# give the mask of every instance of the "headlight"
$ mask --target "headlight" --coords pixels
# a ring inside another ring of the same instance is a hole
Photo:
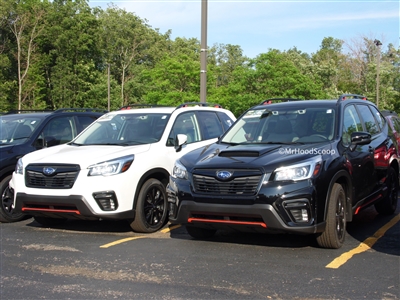
[[[18,174],[24,175],[23,174],[23,163],[21,158],[19,158],[16,165],[15,169],[15,173]]]
[[[177,160],[174,165],[172,173],[172,177],[182,179],[188,179],[188,176],[186,168]]]
[[[131,165],[134,159],[134,155],[130,155],[128,156],[127,156],[108,161],[103,162],[93,165],[89,166],[88,169],[89,169],[88,176],[97,176],[101,175],[104,176],[115,175],[127,171]]]
[[[318,174],[321,166],[321,160],[314,160],[312,161],[308,161],[303,163],[285,167],[278,168],[275,171],[274,181],[293,180],[302,180],[310,178]]]

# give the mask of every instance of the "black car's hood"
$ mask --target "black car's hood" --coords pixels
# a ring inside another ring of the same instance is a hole
[[[268,145],[264,144],[231,145],[222,143],[215,143],[191,152],[183,156],[180,160],[186,167],[189,171],[195,168],[254,168],[258,169],[262,168],[266,171],[270,171],[278,167],[286,165],[294,164],[313,157],[326,155],[331,149],[331,142],[326,143],[304,144],[291,144],[287,145],[275,144]]]

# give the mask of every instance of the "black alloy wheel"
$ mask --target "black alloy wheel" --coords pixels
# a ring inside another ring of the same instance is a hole
[[[0,222],[4,223],[8,223],[22,221],[30,217],[20,212],[16,213],[14,209],[14,195],[13,191],[9,187],[9,182],[12,176],[10,175],[4,178],[0,183],[1,206],[0,207]]]
[[[317,242],[320,247],[327,248],[336,249],[341,248],[343,244],[345,239],[346,231],[346,194],[341,184],[335,183],[332,188],[328,203],[325,231],[318,236],[317,237]]]
[[[135,218],[130,225],[134,232],[149,233],[155,232],[162,228],[166,224],[168,211],[167,210],[167,200],[166,187],[158,180],[153,178],[146,181],[141,188],[137,201]]]
[[[375,204],[375,208],[378,213],[384,215],[391,215],[396,211],[397,207],[398,200],[399,184],[399,179],[394,168],[390,167],[388,173],[388,175],[386,180],[387,188],[388,188],[387,193],[384,198]]]

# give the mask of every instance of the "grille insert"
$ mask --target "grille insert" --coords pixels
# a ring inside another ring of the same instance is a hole
[[[77,177],[79,173],[80,168],[76,165],[67,165],[63,164],[55,165],[50,165],[57,171],[53,174],[48,176],[43,173],[43,169],[50,166],[48,165],[31,164],[27,166],[25,176],[25,183],[27,187],[36,188],[61,189],[68,189],[72,188]]]
[[[226,195],[255,195],[261,179],[261,175],[253,176],[246,176],[234,178],[233,180],[225,182],[221,182],[213,177],[201,175],[197,175],[193,174],[194,187],[195,191],[199,193],[213,194]]]

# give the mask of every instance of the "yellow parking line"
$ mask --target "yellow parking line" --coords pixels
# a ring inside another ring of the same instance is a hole
[[[173,225],[175,226],[171,226],[160,231],[163,233],[167,233],[177,228],[181,227],[181,225]]]
[[[146,237],[144,236],[137,236],[135,237],[131,237],[118,240],[104,245],[100,246],[100,248],[108,248],[112,246],[126,242],[137,239],[144,238]]]
[[[400,214],[397,214],[395,217],[377,231],[372,236],[361,242],[359,246],[343,254],[335,259],[325,267],[328,268],[336,269],[347,262],[353,255],[361,253],[366,251],[370,249],[377,241],[380,238],[384,235],[386,231],[396,224],[400,219]]]
[[[118,240],[104,245],[100,246],[100,248],[108,248],[112,246],[113,246],[126,242],[133,240],[142,238],[146,238],[146,236],[134,236],[136,237],[131,237]],[[164,229],[159,232],[163,233],[167,233],[177,228],[181,227],[181,225],[175,225]]]

